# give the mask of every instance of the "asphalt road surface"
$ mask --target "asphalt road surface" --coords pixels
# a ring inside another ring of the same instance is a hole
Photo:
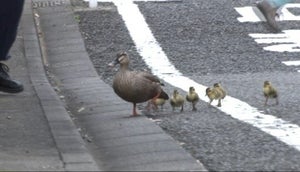
[[[146,2],[139,1],[135,2],[145,19],[156,40],[173,66],[185,76],[204,86],[210,86],[219,81],[226,90],[229,96],[245,102],[263,114],[269,114],[295,125],[300,126],[299,88],[300,80],[299,66],[288,66],[282,62],[300,60],[299,41],[290,52],[271,51],[264,49],[271,45],[281,45],[281,42],[259,43],[250,34],[274,35],[265,22],[240,22],[237,18],[242,17],[235,8],[254,5],[254,0],[182,0],[164,2],[156,2],[152,1]],[[164,109],[157,111],[144,113],[154,119],[164,130],[181,143],[183,147],[197,159],[201,161],[208,170],[213,171],[225,170],[236,171],[246,170],[283,171],[300,171],[300,151],[294,147],[250,124],[237,119],[214,106],[208,106],[207,101],[200,101],[197,105],[197,112],[192,112],[190,104],[186,103],[182,114],[178,111],[173,112],[169,103],[165,104]],[[86,9],[87,4],[78,0],[74,1],[75,17],[78,21],[85,41],[87,50],[94,65],[102,79],[110,85],[116,70],[107,67],[108,63],[115,59],[117,53],[124,50],[129,54],[131,62],[130,67],[135,70],[151,70],[137,50],[136,46],[116,6],[110,2],[99,2],[97,9]],[[279,91],[279,105],[273,105],[275,101],[270,100],[269,105],[265,107],[262,92],[262,87],[265,80],[270,80]],[[297,37],[300,29],[300,21],[292,20],[279,21],[279,25],[283,32],[289,30],[296,31],[290,35],[291,40],[285,41],[285,45],[292,42],[293,38]],[[165,89],[170,95],[175,87],[170,83],[166,83]],[[289,9],[295,16],[300,15],[300,8]],[[180,93],[186,95],[186,90],[179,89]],[[145,104],[140,104],[139,108],[143,111]],[[197,94],[205,95],[205,91]],[[294,3],[300,3],[298,0]]]

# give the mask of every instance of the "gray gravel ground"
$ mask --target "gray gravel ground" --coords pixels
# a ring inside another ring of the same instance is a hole
[[[300,80],[299,73],[295,72],[296,68],[283,65],[280,61],[287,60],[294,60],[300,57],[297,53],[282,53],[266,52],[247,35],[251,33],[269,33],[264,23],[247,23],[241,24],[235,19],[239,16],[233,7],[251,5],[256,1],[219,0],[201,1],[191,0],[189,1],[164,3],[146,2],[138,2],[139,6],[156,38],[171,61],[179,70],[196,81],[207,86],[219,81],[223,84],[229,95],[246,102],[264,112],[294,123],[300,125],[299,109],[298,104],[300,100],[298,95],[292,92],[297,91]],[[197,106],[198,112],[192,112],[190,104],[185,104],[185,110],[182,114],[177,111],[173,112],[169,104],[165,105],[163,111],[144,113],[154,119],[168,133],[182,144],[194,157],[198,159],[211,171],[244,171],[248,170],[279,171],[300,171],[300,152],[288,146],[260,130],[242,122],[234,119],[213,107],[208,107],[206,102],[200,101]],[[85,41],[87,50],[94,65],[102,79],[109,84],[113,83],[112,79],[116,71],[107,67],[108,63],[115,59],[116,53],[125,50],[129,53],[131,61],[130,67],[136,70],[149,70],[138,54],[125,26],[117,11],[116,7],[111,3],[99,3],[97,10],[82,10],[84,3],[77,5],[78,11],[74,13],[78,18],[81,31]],[[261,94],[262,84],[265,79],[271,80],[280,90],[280,106],[262,107],[264,99]],[[299,23],[289,23],[281,22],[280,26],[287,29],[299,28]],[[173,87],[167,84],[164,89],[169,93],[173,92]],[[144,104],[140,104],[140,109],[144,109]],[[187,94],[181,90],[181,94]]]
[[[98,7],[102,10],[92,11],[86,11],[76,12],[75,14],[79,16],[80,20],[79,24],[83,36],[85,40],[86,48],[94,65],[102,79],[106,82],[112,84],[112,78],[117,71],[107,66],[109,62],[115,60],[117,52],[126,51],[130,56],[130,68],[137,70],[148,70],[145,64],[137,52],[135,46],[128,33],[127,29],[124,24],[119,15],[116,8],[110,3],[103,3],[100,7]]]
[[[227,1],[212,0],[208,1],[184,1],[184,3],[139,3],[140,8],[153,32],[169,58],[177,68],[185,73],[204,75],[211,73],[217,74],[228,73],[262,72],[278,70],[282,71],[293,70],[282,64],[281,60],[295,57],[295,55],[287,53],[283,55],[276,53],[264,51],[248,34],[251,33],[270,33],[262,23],[239,23],[237,19],[238,13],[232,8],[242,6],[238,1]],[[177,59],[182,59],[181,63],[176,63]],[[251,5],[254,1],[242,4]],[[200,63],[204,65],[193,65]]]

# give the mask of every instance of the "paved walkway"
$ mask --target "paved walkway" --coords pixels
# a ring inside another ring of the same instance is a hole
[[[11,70],[10,73],[11,77],[22,82],[25,87],[25,91],[19,94],[10,94],[0,93],[0,136],[0,171],[5,170],[60,170],[65,171],[82,170],[86,171],[113,170],[157,170],[161,171],[170,170],[198,170],[205,171],[204,167],[189,154],[157,125],[144,116],[136,118],[127,118],[131,112],[131,105],[125,102],[116,96],[110,87],[99,78],[87,54],[78,26],[74,18],[71,6],[69,1],[50,1],[40,0],[33,3],[34,9],[31,1],[26,1],[18,37],[11,51],[13,58],[7,63]]]

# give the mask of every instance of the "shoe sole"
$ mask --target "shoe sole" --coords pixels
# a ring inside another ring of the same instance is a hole
[[[19,93],[23,91],[25,89],[23,87],[12,89],[0,87],[0,91],[2,92],[11,93]]]

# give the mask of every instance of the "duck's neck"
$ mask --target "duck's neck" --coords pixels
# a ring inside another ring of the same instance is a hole
[[[120,67],[121,70],[127,70],[128,68],[128,64],[121,64]]]

